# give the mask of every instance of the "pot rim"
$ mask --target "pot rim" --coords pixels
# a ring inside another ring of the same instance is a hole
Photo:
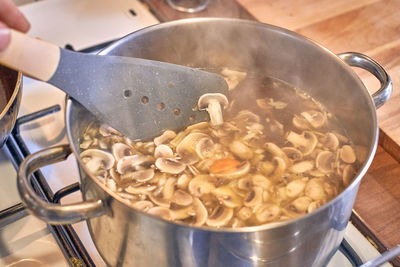
[[[17,76],[17,80],[14,87],[13,92],[9,100],[3,109],[0,113],[0,120],[3,118],[8,111],[10,107],[13,103],[19,92],[20,89],[21,91],[22,77],[23,77],[22,72],[18,72]]]
[[[237,228],[229,228],[227,227],[217,228],[205,226],[198,227],[178,222],[172,222],[136,209],[127,203],[124,199],[113,192],[90,173],[83,162],[78,152],[73,145],[71,133],[69,129],[69,111],[74,100],[66,96],[65,120],[67,128],[67,134],[72,150],[78,161],[80,166],[91,179],[111,197],[130,209],[150,218],[165,223],[186,228],[195,229],[212,232],[231,233],[236,234],[260,231],[283,227],[293,223],[301,223],[316,214],[323,212],[333,204],[341,200],[342,196],[355,189],[367,171],[372,162],[377,148],[379,129],[377,125],[377,116],[375,106],[371,95],[359,77],[350,66],[345,63],[335,54],[325,47],[309,38],[284,28],[260,22],[233,18],[189,18],[152,25],[129,34],[112,43],[100,51],[98,55],[105,55],[116,46],[123,42],[125,38],[144,34],[155,29],[160,29],[167,28],[174,25],[179,25],[189,23],[208,22],[212,21],[216,22],[221,21],[226,22],[251,24],[257,27],[269,28],[280,33],[286,34],[294,38],[298,38],[323,51],[331,56],[337,63],[347,70],[360,86],[360,89],[363,90],[368,100],[368,106],[373,108],[371,123],[375,129],[370,142],[371,145],[368,152],[368,155],[351,184],[347,186],[344,190],[333,199],[321,206],[311,213],[306,214],[298,218],[290,219],[284,221],[267,223],[262,225]]]

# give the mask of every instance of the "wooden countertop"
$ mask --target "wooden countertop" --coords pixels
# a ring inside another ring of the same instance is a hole
[[[352,221],[377,247],[381,252],[400,243],[400,113],[400,58],[400,0],[251,0],[210,0],[209,6],[205,11],[194,14],[188,14],[175,11],[168,7],[163,0],[145,0],[153,12],[162,21],[201,16],[206,17],[232,17],[258,20],[262,22],[286,28],[297,32],[319,43],[335,53],[351,51],[363,53],[371,57],[381,64],[391,76],[394,90],[392,95],[388,102],[377,111],[380,130],[379,146],[372,164],[362,181],[353,210]],[[365,71],[356,70],[360,77],[371,93],[378,89],[379,84],[375,77]],[[400,266],[400,257],[391,262],[396,266]]]

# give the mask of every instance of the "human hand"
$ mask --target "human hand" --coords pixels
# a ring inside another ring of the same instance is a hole
[[[9,28],[15,29],[22,32],[26,32],[30,29],[30,24],[23,14],[19,10],[14,3],[10,0],[0,0],[0,51],[6,48],[10,40],[10,32]]]

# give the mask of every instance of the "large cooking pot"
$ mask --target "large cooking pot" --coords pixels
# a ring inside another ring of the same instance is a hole
[[[112,266],[302,266],[324,266],[336,251],[342,240],[360,182],[372,160],[377,146],[378,132],[376,109],[389,98],[391,91],[391,82],[386,72],[372,59],[358,53],[347,53],[338,56],[309,40],[290,31],[261,23],[231,19],[217,19],[206,18],[176,21],[157,25],[139,31],[125,37],[103,50],[101,54],[139,57],[198,67],[217,68],[224,66],[234,69],[255,70],[303,89],[323,104],[338,117],[357,147],[363,147],[365,152],[362,165],[354,181],[337,197],[312,213],[298,219],[239,229],[213,229],[206,227],[194,227],[173,223],[133,209],[90,174],[80,158],[79,140],[83,132],[95,118],[74,100],[68,98],[66,110],[66,127],[70,144],[46,149],[30,156],[22,163],[19,173],[18,186],[23,201],[33,214],[51,224],[73,223],[86,220],[95,245],[106,263]],[[28,180],[30,173],[42,166],[65,159],[70,153],[74,154],[79,164],[83,202],[72,205],[57,205],[44,202],[33,191]],[[381,81],[382,88],[372,97],[349,65],[357,66],[368,70]]]
[[[0,65],[0,148],[5,143],[10,133],[14,126],[17,116],[21,100],[22,92],[22,73],[12,70]]]

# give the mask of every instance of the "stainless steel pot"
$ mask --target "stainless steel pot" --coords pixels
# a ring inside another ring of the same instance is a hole
[[[70,144],[44,150],[30,156],[22,164],[19,172],[18,187],[23,201],[33,214],[51,224],[64,224],[86,220],[95,245],[105,261],[112,266],[323,266],[336,251],[343,237],[360,182],[372,160],[377,146],[378,132],[376,109],[389,98],[391,91],[391,81],[386,72],[372,59],[357,53],[346,53],[338,56],[309,40],[290,31],[261,23],[231,19],[212,19],[208,18],[176,21],[146,28],[125,37],[105,49],[102,54],[140,57],[199,67],[216,68],[226,66],[235,69],[255,70],[269,76],[280,79],[306,91],[317,99],[339,118],[353,140],[366,151],[362,167],[351,185],[333,200],[310,214],[295,220],[239,229],[213,229],[205,227],[193,227],[177,224],[134,210],[89,174],[80,157],[79,139],[89,123],[95,119],[85,109],[72,99],[68,99],[66,111],[66,126]],[[79,164],[82,187],[83,202],[72,205],[55,205],[44,202],[33,191],[28,180],[30,173],[43,166],[65,159],[71,152],[75,155]],[[381,89],[371,97],[367,90],[348,65],[361,67],[369,71],[379,79],[382,85]]]
[[[22,92],[22,74],[18,72],[12,70],[0,65],[0,149],[6,141],[10,133],[14,126],[17,116],[21,100]]]

